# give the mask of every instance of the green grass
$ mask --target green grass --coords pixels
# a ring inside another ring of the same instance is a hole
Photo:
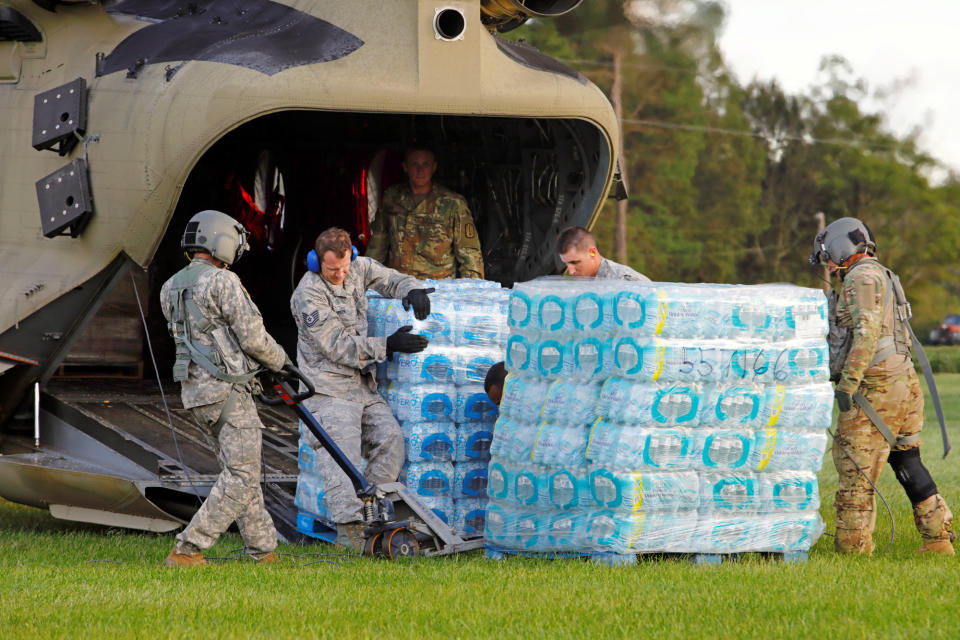
[[[753,557],[719,566],[700,567],[674,560],[644,560],[634,567],[610,568],[575,560],[550,561],[516,558],[494,563],[476,555],[395,563],[344,556],[323,558],[337,563],[305,564],[316,557],[286,558],[281,565],[265,567],[230,561],[197,570],[167,571],[158,565],[173,544],[173,535],[150,535],[55,520],[43,511],[0,501],[0,638],[69,637],[263,637],[267,638],[454,637],[802,638],[955,638],[960,632],[960,606],[957,602],[960,560],[914,555],[919,542],[908,502],[889,469],[879,483],[894,512],[897,536],[890,554],[881,554],[891,532],[885,510],[880,510],[875,538],[879,552],[872,558],[837,557],[832,551],[832,538],[823,536],[804,565],[786,565]],[[948,501],[960,510],[960,475],[955,456],[943,462],[932,407],[927,407],[925,460]],[[960,425],[960,374],[937,376],[947,415]],[[822,512],[831,532],[836,474],[828,457],[821,474]],[[226,555],[241,544],[239,537],[228,534],[209,554]],[[333,552],[331,546],[294,547],[282,545],[280,552]],[[950,432],[960,447],[960,427]]]
[[[960,346],[926,346],[924,350],[930,361],[932,370],[936,373],[960,373]]]

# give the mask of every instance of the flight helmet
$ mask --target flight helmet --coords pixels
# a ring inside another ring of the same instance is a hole
[[[205,251],[217,259],[229,265],[233,265],[249,247],[247,240],[248,232],[241,223],[224,213],[214,210],[204,210],[194,215],[186,225],[181,242],[181,248],[186,251]]]
[[[866,253],[873,256],[876,251],[876,241],[871,231],[862,221],[851,217],[844,217],[833,222],[817,234],[809,261],[813,265],[826,265],[828,260],[837,265],[843,265],[846,260],[858,253]]]

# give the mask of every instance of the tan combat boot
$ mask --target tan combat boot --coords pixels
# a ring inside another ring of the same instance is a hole
[[[338,523],[335,544],[362,551],[364,543],[363,530],[363,524],[360,522],[351,522],[347,523]]]
[[[925,540],[921,547],[917,549],[917,553],[932,553],[953,556],[956,554],[952,543],[956,539],[957,534],[950,530],[948,539]]]
[[[170,567],[187,567],[208,565],[206,561],[201,553],[182,553],[178,551],[178,547],[174,547],[163,562],[163,566]]]
[[[254,561],[258,564],[274,564],[279,562],[279,558],[275,552],[270,552]]]

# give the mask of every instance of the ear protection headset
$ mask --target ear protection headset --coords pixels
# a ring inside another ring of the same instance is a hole
[[[320,261],[315,250],[310,250],[307,255],[307,266],[308,270],[319,274],[321,270],[320,265]],[[358,255],[358,251],[355,246],[351,245],[351,262],[357,259]]]

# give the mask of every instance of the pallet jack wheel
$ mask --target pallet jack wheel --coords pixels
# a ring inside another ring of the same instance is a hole
[[[382,533],[378,533],[373,536],[365,539],[362,555],[368,557],[384,557],[384,555],[381,547],[382,539]]]
[[[419,554],[420,550],[419,543],[411,531],[405,528],[398,528],[389,532],[384,542],[386,554],[390,559],[395,560],[402,558],[414,557]]]

